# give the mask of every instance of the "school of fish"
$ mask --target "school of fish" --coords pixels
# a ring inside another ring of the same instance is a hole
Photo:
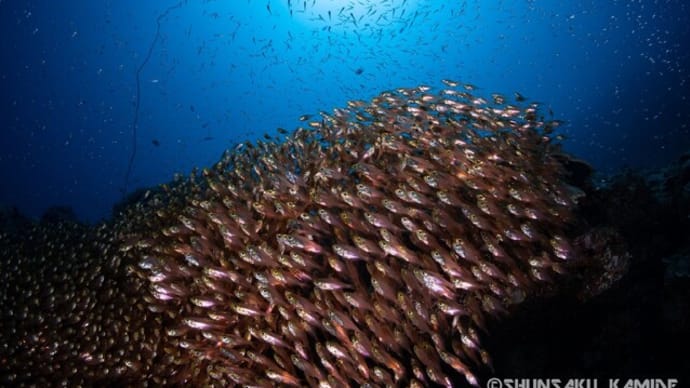
[[[431,386],[479,385],[477,371],[491,369],[491,359],[481,343],[489,319],[508,316],[522,301],[565,276],[579,255],[573,246],[577,190],[565,183],[560,148],[552,130],[561,122],[544,119],[537,104],[496,94],[486,98],[475,96],[474,86],[444,79],[444,90],[421,86],[384,92],[369,101],[349,101],[346,107],[301,118],[305,126],[290,133],[282,129],[275,139],[243,144],[227,152],[217,164],[152,192],[110,223],[91,228],[69,224],[51,228],[36,226],[23,240],[0,234],[0,335],[0,380],[14,386],[62,382],[74,386],[116,381],[122,385],[267,386]]]

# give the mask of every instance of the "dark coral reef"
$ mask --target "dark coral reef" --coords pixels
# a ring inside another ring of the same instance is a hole
[[[582,271],[584,293],[561,294],[554,298],[538,300],[524,304],[510,319],[496,324],[487,340],[487,347],[492,348],[497,374],[506,377],[539,377],[543,376],[619,378],[676,378],[687,381],[690,364],[687,357],[680,356],[689,340],[690,312],[690,205],[690,154],[686,154],[667,167],[648,170],[627,169],[610,176],[596,176],[585,185],[586,197],[580,202],[578,212],[587,219],[592,231],[610,232],[613,228],[618,234],[607,242],[600,262],[612,272],[594,264]],[[608,284],[610,288],[591,297],[586,296],[600,284]],[[625,243],[624,251],[616,248]]]
[[[447,81],[447,89],[435,92],[424,86],[381,93],[370,102],[350,101],[347,107],[321,114],[279,141],[244,144],[226,153],[216,165],[141,195],[112,221],[93,228],[64,221],[27,227],[20,233],[0,233],[1,319],[0,378],[8,385],[62,383],[87,386],[100,382],[127,385],[315,385],[326,386],[402,384],[412,386],[475,384],[494,369],[488,349],[499,349],[498,372],[513,371],[505,342],[496,345],[491,335],[495,329],[499,338],[512,330],[496,318],[514,317],[549,298],[565,298],[573,305],[586,305],[608,294],[633,265],[625,241],[625,226],[612,223],[613,217],[588,217],[604,201],[588,183],[586,164],[564,155],[552,134],[560,122],[543,118],[536,104],[510,103],[500,94],[487,99],[470,94],[474,87]]]

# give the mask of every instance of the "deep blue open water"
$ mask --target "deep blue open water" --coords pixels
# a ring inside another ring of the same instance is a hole
[[[441,78],[477,85],[477,94],[503,93],[513,97],[515,92],[540,103],[568,124],[561,128],[566,137],[565,148],[605,173],[625,167],[653,168],[672,162],[690,148],[689,53],[690,9],[685,1],[563,1],[307,0],[185,0],[181,1],[81,0],[0,0],[0,206],[13,206],[35,218],[52,205],[71,206],[80,219],[92,222],[109,217],[113,206],[125,192],[170,181],[174,174],[213,164],[224,150],[241,142],[257,140],[281,127],[291,130],[299,125],[298,117],[343,106],[351,99],[369,99],[385,90],[422,84],[442,88]]]

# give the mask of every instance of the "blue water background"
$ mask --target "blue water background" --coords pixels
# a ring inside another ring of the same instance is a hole
[[[565,148],[605,172],[624,167],[655,167],[671,162],[690,148],[688,84],[690,27],[690,11],[684,1],[562,1],[307,0],[141,1],[122,0],[22,1],[0,0],[0,206],[14,205],[34,218],[53,205],[70,205],[81,219],[93,222],[110,216],[111,206],[121,198],[131,151],[136,100],[136,72],[141,69],[135,157],[127,190],[168,182],[176,172],[187,173],[195,166],[207,166],[217,161],[223,150],[246,140],[257,140],[281,127],[292,130],[300,124],[297,117],[342,106],[350,99],[368,99],[385,90],[424,84],[442,88],[441,79],[446,78],[477,85],[481,94],[518,92],[552,110],[556,118],[567,120]],[[153,45],[159,21],[159,36]]]

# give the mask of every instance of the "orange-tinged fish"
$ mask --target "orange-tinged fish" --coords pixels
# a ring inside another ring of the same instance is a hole
[[[314,281],[314,285],[318,288],[322,290],[329,291],[333,291],[346,289],[350,289],[353,287],[346,283],[334,278],[327,278],[325,279],[318,279]]]
[[[368,256],[363,252],[356,247],[345,244],[334,244],[332,247],[334,253],[339,256],[345,259],[350,260],[367,260]]]
[[[456,297],[453,291],[453,286],[450,282],[446,280],[440,275],[432,272],[419,269],[414,269],[413,272],[418,281],[425,286],[428,290],[437,295],[454,301]]]
[[[377,272],[372,274],[371,282],[375,292],[390,301],[396,304],[396,296],[395,298],[396,290],[396,286],[384,275]]]
[[[462,238],[455,238],[452,243],[453,250],[461,257],[473,263],[480,263],[483,259],[481,253],[469,242]]]
[[[358,235],[352,236],[352,241],[355,245],[359,249],[372,257],[382,257],[384,253],[374,242],[363,237]]]
[[[303,359],[294,354],[290,356],[292,364],[303,372],[307,377],[311,377],[317,380],[324,380],[324,377],[322,373],[315,365],[311,360]]]

